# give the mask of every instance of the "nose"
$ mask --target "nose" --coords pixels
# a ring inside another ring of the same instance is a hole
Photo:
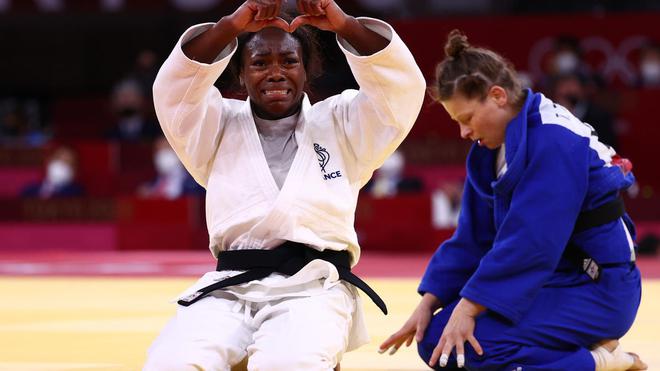
[[[270,66],[268,73],[268,81],[271,82],[280,82],[285,80],[285,77],[283,73],[283,69],[281,65],[277,63],[275,63]]]
[[[465,139],[469,139],[472,133],[472,130],[469,128],[463,125],[460,125],[460,132],[461,138]]]

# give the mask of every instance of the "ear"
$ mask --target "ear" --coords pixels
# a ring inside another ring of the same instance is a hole
[[[494,101],[498,107],[503,107],[507,105],[508,103],[508,95],[506,89],[498,85],[495,85],[490,88],[488,95],[489,98],[494,100]]]

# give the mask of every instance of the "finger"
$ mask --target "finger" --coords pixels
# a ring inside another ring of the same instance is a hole
[[[293,32],[298,28],[301,26],[309,24],[314,25],[313,20],[314,22],[313,17],[307,15],[303,15],[295,18],[291,23],[289,27],[289,32]]]
[[[406,337],[405,346],[409,348],[412,343],[414,339],[414,336],[412,335],[407,338]]]
[[[448,359],[449,356],[454,348],[455,345],[454,345],[453,341],[449,340],[449,342],[448,340],[443,348],[442,347],[441,356],[439,362],[440,367],[444,367],[447,365]]]
[[[440,357],[445,344],[445,340],[442,336],[438,344],[434,349],[433,352],[429,361],[429,365],[430,367],[434,367]]]
[[[303,0],[303,6],[304,14],[311,15],[313,15],[312,10],[311,4],[307,1]]]
[[[456,345],[456,353],[457,365],[460,369],[461,368],[463,367],[465,363],[464,348],[464,342],[459,341]]]
[[[463,368],[465,364],[465,357],[463,353],[459,354],[458,354],[456,358],[457,360],[457,367],[459,368]]]
[[[266,7],[264,6],[259,6],[255,9],[257,10],[256,16],[255,14],[254,19],[258,21],[266,19]]]
[[[313,14],[318,16],[320,15],[324,15],[325,13],[325,11],[321,5],[321,1],[317,1],[310,5],[313,11]]]
[[[264,8],[263,15],[264,19],[267,20],[271,19],[273,18],[274,10],[272,6],[267,6],[269,7]]]
[[[441,367],[445,367],[447,365],[448,361],[448,354],[444,353],[440,356],[439,362],[439,366]]]
[[[276,17],[267,21],[266,20],[266,25],[263,27],[273,27],[281,29],[285,31],[285,32],[289,32],[289,24],[283,19],[279,17]]]
[[[476,338],[472,335],[468,337],[468,341],[471,345],[478,355],[482,356],[483,354],[483,350],[480,344]]]
[[[422,341],[427,327],[430,320],[430,318],[423,318],[425,319],[419,321],[417,324],[416,329],[415,338],[417,342],[421,342]]]
[[[280,15],[281,11],[282,3],[281,1],[277,1],[275,6],[274,13],[273,17],[278,17]]]
[[[399,330],[384,341],[379,347],[378,353],[382,353],[384,352],[399,341],[403,334],[403,330]]]
[[[267,11],[266,14],[269,20],[270,19],[275,18],[279,13],[277,12],[278,4],[277,2],[271,4],[267,7]]]

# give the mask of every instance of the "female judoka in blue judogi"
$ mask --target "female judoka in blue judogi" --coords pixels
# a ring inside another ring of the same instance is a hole
[[[580,121],[563,107],[555,104],[541,94],[522,89],[510,64],[493,51],[469,46],[465,36],[453,30],[445,48],[447,57],[437,67],[437,98],[460,127],[461,137],[475,141],[467,160],[467,177],[458,227],[453,237],[441,245],[430,261],[419,287],[423,299],[407,323],[381,345],[381,352],[391,348],[391,352],[415,339],[422,358],[435,369],[510,370],[637,370],[647,368],[635,354],[623,352],[617,341],[633,324],[641,296],[640,274],[635,265],[634,227],[619,198],[619,192],[634,183],[629,163],[617,156],[613,149],[601,143],[592,127]]]

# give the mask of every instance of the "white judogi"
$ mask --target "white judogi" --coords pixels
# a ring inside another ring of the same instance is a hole
[[[425,81],[410,52],[388,24],[375,19],[361,18],[360,22],[391,41],[386,48],[370,56],[361,56],[344,40],[338,40],[361,90],[349,90],[312,105],[305,96],[295,133],[298,149],[281,190],[274,181],[263,152],[249,102],[223,98],[213,84],[225,69],[237,47],[236,40],[224,50],[212,64],[199,63],[186,58],[180,46],[214,24],[197,25],[186,31],[161,69],[154,85],[154,99],[157,114],[166,137],[192,176],[207,189],[206,208],[211,250],[214,256],[224,249],[247,249],[274,248],[286,240],[303,243],[317,249],[349,250],[353,265],[357,263],[360,252],[353,223],[359,189],[367,182],[376,168],[398,147],[410,130],[420,110],[425,91]],[[339,292],[350,292],[357,297],[356,290],[340,282],[335,267],[327,262],[316,259],[292,277],[275,274],[263,279],[227,289],[246,316],[260,316],[253,305],[269,307],[286,299],[301,299]],[[350,327],[350,335],[337,356],[345,349],[352,350],[368,341],[359,300],[325,305],[338,314],[349,313],[346,324]],[[208,273],[181,296],[186,295],[236,272],[214,272]],[[341,326],[336,326],[335,334],[314,327],[314,320],[309,323],[302,321],[309,331],[328,337],[345,338]],[[185,313],[205,309],[189,309],[227,296],[217,292],[213,297],[203,299],[189,308],[179,308],[178,319]],[[169,326],[154,345],[165,343],[165,339],[179,336]],[[342,301],[342,295],[335,295],[335,300]],[[209,321],[208,315],[197,321]]]

